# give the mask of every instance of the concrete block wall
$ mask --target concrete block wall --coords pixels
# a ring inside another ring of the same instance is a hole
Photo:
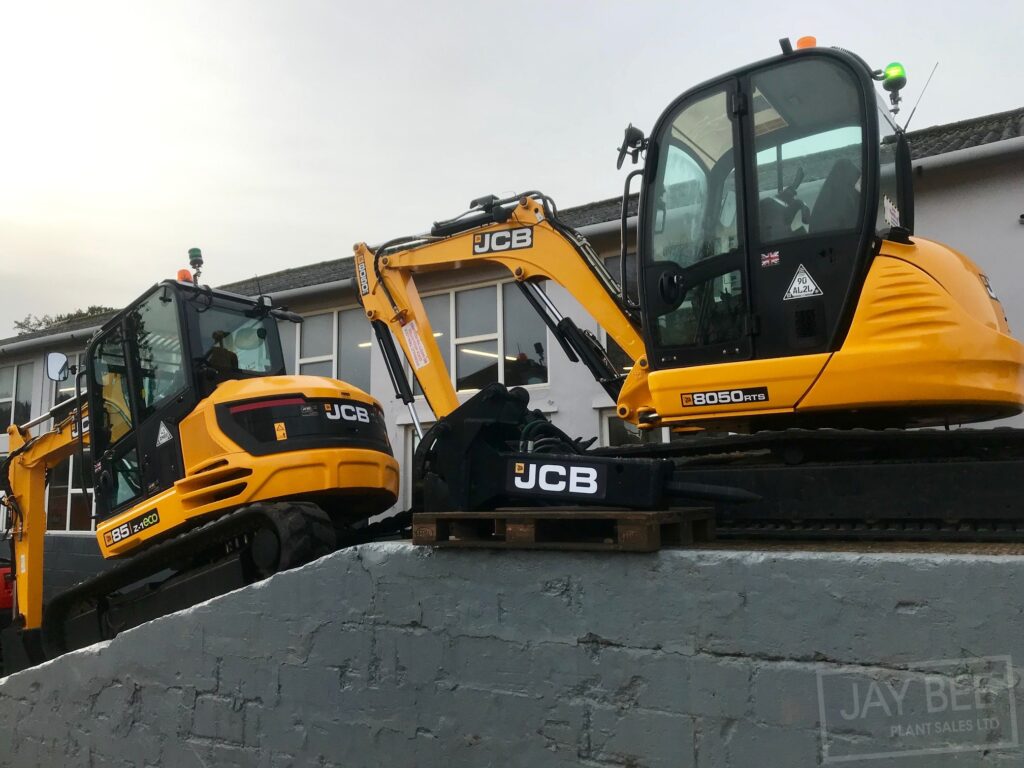
[[[46,599],[73,586],[83,580],[99,573],[112,565],[102,558],[94,535],[62,534],[48,534],[45,541],[44,564],[44,594]]]
[[[1024,755],[1013,743],[1019,728],[1015,713],[970,734],[939,733],[913,741],[893,736],[892,726],[946,720],[951,712],[931,711],[937,695],[915,687],[923,680],[955,681],[980,658],[1024,659],[1020,596],[1024,558],[977,555],[824,553],[795,551],[667,550],[650,556],[432,550],[391,542],[354,548],[123,634],[116,639],[0,681],[0,764],[7,766],[531,766],[651,766],[747,768],[820,766],[845,756],[876,755],[869,766],[1020,765]],[[1020,692],[1016,674],[1002,691],[976,676],[977,707],[1001,706]],[[890,722],[880,722],[876,691],[902,693]],[[859,711],[849,700],[848,682],[857,687],[866,718],[851,722],[834,719],[835,711]],[[822,732],[821,712],[835,720]]]

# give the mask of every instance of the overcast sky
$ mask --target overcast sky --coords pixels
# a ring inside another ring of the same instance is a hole
[[[32,2],[0,1],[0,291],[0,337],[13,334],[12,323],[28,314],[54,314],[97,303],[120,306],[187,263],[187,248],[199,246],[208,260],[204,277],[212,285],[351,254],[351,244],[422,231],[433,221],[459,213],[473,197],[540,188],[563,208],[621,194],[622,174],[614,169],[614,150],[628,121],[648,130],[671,98],[705,78],[778,52],[777,38],[815,34],[820,44],[849,47],[877,68],[897,59],[909,69],[906,101],[914,103],[936,59],[941,64],[912,124],[919,128],[1022,106],[1024,2],[767,3],[763,2],[461,2],[315,1]]]

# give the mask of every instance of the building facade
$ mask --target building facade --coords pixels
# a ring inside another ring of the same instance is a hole
[[[612,401],[581,365],[570,362],[501,268],[476,267],[422,276],[417,283],[459,395],[463,400],[491,380],[526,388],[532,403],[571,436],[594,437],[603,445],[670,439],[666,429],[642,434],[615,418]],[[1011,326],[1019,335],[1024,332],[1024,109],[911,133],[915,157],[916,231],[970,254],[989,276],[1006,309]],[[303,324],[280,324],[289,372],[330,376],[345,380],[374,394],[384,408],[394,451],[403,468],[402,508],[409,504],[409,469],[416,440],[408,410],[395,397],[384,363],[357,302],[350,257],[297,267],[220,287],[246,296],[264,292],[304,317]],[[54,384],[45,377],[44,358],[49,351],[65,352],[76,363],[88,340],[107,316],[81,319],[44,331],[0,340],[0,426],[27,422],[74,392],[71,384]],[[101,567],[94,539],[92,494],[83,489],[74,457],[51,473],[47,498],[47,592],[60,590]],[[614,274],[618,275],[620,198],[563,210],[560,218],[586,236]],[[563,288],[549,283],[544,288],[561,312],[605,340],[595,321]],[[421,395],[415,403],[419,419],[428,426],[434,418]],[[625,370],[633,363],[612,347],[611,358]],[[0,432],[0,456],[7,451],[7,437]],[[635,200],[630,200],[630,228],[635,223]]]

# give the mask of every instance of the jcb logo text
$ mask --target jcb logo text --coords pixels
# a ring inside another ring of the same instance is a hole
[[[483,233],[474,235],[473,242],[473,254],[482,254],[529,248],[533,246],[532,228],[527,227],[509,230]]]
[[[551,492],[564,492],[588,495],[596,495],[599,490],[597,469],[589,467],[548,464],[517,463],[514,478],[514,484],[516,488],[524,490],[536,489]]]
[[[364,423],[370,423],[369,413],[367,408],[361,406],[330,404],[324,406],[326,415],[329,420],[337,420],[356,421]]]

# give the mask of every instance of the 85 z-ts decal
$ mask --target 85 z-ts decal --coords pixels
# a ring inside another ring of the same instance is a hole
[[[110,546],[137,534],[150,527],[157,524],[160,520],[158,510],[154,509],[135,517],[110,531],[104,533],[104,542],[106,546]]]
[[[530,248],[533,246],[532,227],[521,228],[476,234],[473,238],[473,253],[477,255],[491,253]]]
[[[722,405],[737,403],[764,402],[769,401],[768,388],[763,386],[759,387],[685,393],[681,393],[681,402],[683,407],[696,407]]]

